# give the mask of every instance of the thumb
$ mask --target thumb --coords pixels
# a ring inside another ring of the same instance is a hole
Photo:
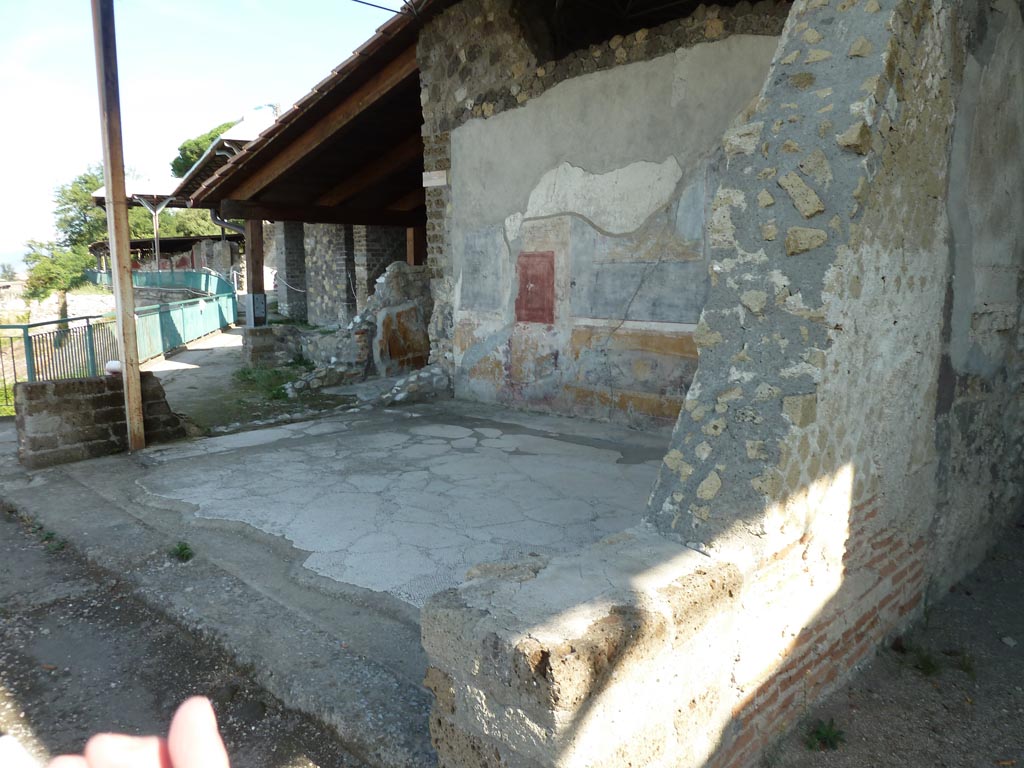
[[[215,713],[209,700],[204,697],[192,697],[180,705],[172,720],[168,736],[168,750],[173,768],[229,768],[229,762],[226,750],[218,730]]]

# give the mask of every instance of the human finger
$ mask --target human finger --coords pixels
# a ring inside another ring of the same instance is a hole
[[[84,755],[88,768],[172,768],[172,763],[169,757],[166,740],[156,737],[139,737],[108,733],[104,733],[91,737],[85,746]]]
[[[52,759],[48,763],[46,768],[88,768],[88,765],[84,757],[80,755],[63,755]]]
[[[229,768],[228,756],[217,726],[216,716],[209,700],[204,697],[192,697],[184,702],[177,710],[172,720],[168,737],[168,748],[173,768]]]

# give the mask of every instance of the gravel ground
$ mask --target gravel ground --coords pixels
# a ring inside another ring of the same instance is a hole
[[[363,765],[345,752],[334,733],[306,716],[286,709],[218,650],[200,643],[190,634],[133,598],[114,578],[90,566],[60,541],[4,512],[0,514],[0,737],[12,736],[39,761],[66,752],[79,752],[90,735],[104,730],[135,734],[164,733],[176,705],[192,694],[206,695],[213,700],[233,765],[248,768],[300,768]]]
[[[1011,526],[981,567],[962,581],[913,628],[884,650],[851,682],[814,710],[765,760],[765,768],[862,768],[872,766],[1024,768],[1024,520]],[[844,737],[838,749],[810,750],[804,740],[820,720],[824,734],[831,720]]]

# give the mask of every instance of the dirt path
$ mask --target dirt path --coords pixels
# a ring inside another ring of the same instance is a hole
[[[279,386],[298,377],[306,370],[300,367],[285,367],[277,369],[254,371],[246,369],[243,360],[243,328],[231,328],[194,341],[169,356],[148,361],[141,366],[141,370],[154,372],[161,381],[171,409],[187,417],[200,433],[214,433],[254,428],[282,422],[306,420],[328,411],[347,408],[355,403],[356,397],[319,393],[290,401]]]
[[[189,695],[202,694],[213,699],[233,764],[245,768],[313,768],[317,766],[362,766],[341,748],[334,733],[308,717],[288,710],[252,681],[248,672],[233,665],[224,655],[137,601],[112,577],[89,566],[59,540],[0,511],[0,737],[13,737],[38,761],[66,752],[80,751],[90,734],[107,730],[138,734],[163,732],[176,705]],[[9,766],[3,749],[12,747],[10,738],[0,744],[0,765]],[[166,568],[186,567],[167,557]]]
[[[962,581],[905,636],[877,656],[852,683],[836,692],[822,705],[814,709],[784,742],[764,760],[766,768],[864,768],[872,766],[1024,768],[1024,520],[1009,528],[999,544],[976,572]],[[804,743],[817,721],[823,722],[818,735],[828,735],[830,719],[845,738],[837,750],[811,751]]]

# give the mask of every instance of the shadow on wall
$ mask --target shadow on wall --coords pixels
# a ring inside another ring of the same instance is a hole
[[[611,606],[603,637],[588,660],[587,680],[575,697],[585,702],[574,713],[563,743],[592,745],[598,731],[608,726],[607,708],[621,708],[626,695],[675,704],[675,734],[688,738],[676,748],[690,757],[689,765],[741,766],[750,764],[764,748],[880,643],[887,632],[907,621],[923,599],[923,539],[911,542],[893,535],[850,541],[876,511],[875,503],[853,507],[854,470],[848,463],[838,473],[817,479],[805,492],[820,498],[821,515],[792,546],[757,566],[755,575],[684,549],[673,559],[627,575],[632,594],[629,605]],[[641,756],[653,766],[673,758],[664,752],[665,734],[650,733],[650,753]],[[591,758],[569,746],[555,764],[584,765]],[[625,692],[620,681],[623,672],[647,689]],[[567,657],[546,659],[548,670],[566,666]],[[587,644],[572,645],[568,656],[586,655]],[[873,606],[849,615],[851,605]]]
[[[471,679],[485,690],[457,691],[452,679],[432,668],[426,680],[437,696],[431,727],[443,757],[487,748],[459,736],[452,715],[476,700],[498,720],[528,718],[539,735],[535,744],[508,745],[526,765],[668,765],[684,753],[690,766],[745,766],[790,723],[789,719],[829,690],[841,674],[866,657],[892,628],[908,620],[923,598],[924,543],[889,534],[862,540],[857,531],[877,512],[876,501],[853,507],[854,470],[847,463],[836,474],[819,478],[802,492],[818,497],[820,513],[794,544],[744,574],[736,564],[712,559],[641,528],[628,530],[543,570],[503,584],[482,582],[463,589],[470,606],[493,601],[522,622],[494,618],[496,631],[488,631],[489,618],[474,615],[469,633],[483,640],[482,656],[467,662],[478,667]],[[463,634],[464,606],[454,592],[438,596],[425,620],[449,626],[423,626],[429,652],[435,657],[439,633]],[[498,691],[486,690],[483,677],[498,682]],[[755,522],[757,515],[735,521],[737,526]],[[439,606],[454,599],[450,612]],[[851,606],[872,606],[851,613]]]

